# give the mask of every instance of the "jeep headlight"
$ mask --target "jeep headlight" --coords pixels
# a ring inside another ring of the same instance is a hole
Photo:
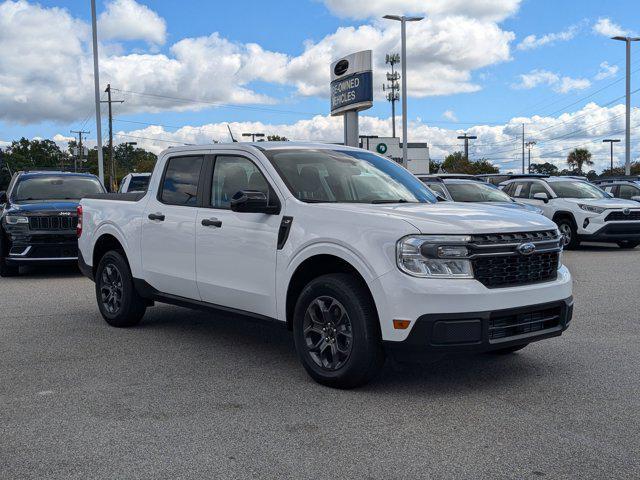
[[[436,278],[462,278],[469,279],[473,277],[471,262],[468,258],[469,252],[467,245],[471,240],[470,236],[454,235],[414,235],[405,237],[398,241],[396,248],[397,265],[400,270],[409,275],[417,277]]]
[[[28,218],[24,216],[10,215],[6,215],[5,218],[6,223],[10,225],[23,224],[28,224],[29,222]]]
[[[599,214],[603,213],[606,209],[606,208],[585,204],[578,204],[579,208],[586,211],[593,213]]]

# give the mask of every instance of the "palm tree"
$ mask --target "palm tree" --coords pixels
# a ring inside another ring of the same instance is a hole
[[[594,163],[591,159],[592,155],[587,149],[581,148],[577,148],[570,152],[567,158],[567,164],[573,169],[578,171],[579,175],[583,173],[582,169],[583,165],[590,166],[594,165]]]

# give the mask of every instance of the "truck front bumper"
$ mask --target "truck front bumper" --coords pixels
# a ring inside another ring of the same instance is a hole
[[[386,350],[393,356],[401,359],[418,360],[426,356],[454,353],[475,353],[492,351],[529,343],[552,337],[560,336],[568,327],[571,321],[573,310],[573,300],[571,296],[564,300],[528,306],[490,311],[450,314],[428,314],[420,316],[416,321],[408,337],[401,342],[389,341],[384,342]]]

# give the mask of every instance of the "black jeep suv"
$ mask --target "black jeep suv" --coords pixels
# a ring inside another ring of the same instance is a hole
[[[77,208],[80,199],[84,196],[106,192],[96,176],[88,174],[57,172],[18,172],[13,175],[6,192],[0,192],[0,276],[9,276],[18,274],[20,265],[39,263],[77,262]]]

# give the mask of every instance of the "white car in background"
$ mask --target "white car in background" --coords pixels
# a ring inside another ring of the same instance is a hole
[[[542,208],[544,215],[555,222],[566,240],[566,248],[575,248],[583,241],[591,241],[617,243],[621,248],[634,248],[640,244],[640,206],[637,202],[615,198],[591,183],[571,177],[548,177],[544,178],[520,178],[503,182],[500,186],[504,191],[519,202],[527,203]]]
[[[142,192],[146,192],[149,182],[152,173],[129,173],[122,179],[118,193]]]

